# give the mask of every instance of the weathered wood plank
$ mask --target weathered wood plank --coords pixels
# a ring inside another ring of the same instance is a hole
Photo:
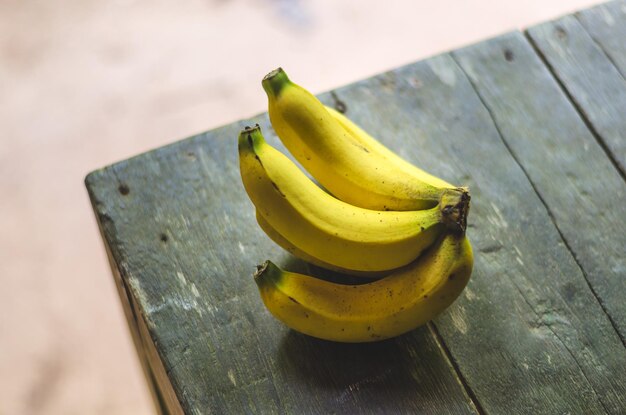
[[[593,130],[614,161],[623,176],[626,176],[626,80],[603,51],[593,40],[574,16],[567,16],[557,20],[532,27],[527,32],[530,39],[550,67]],[[626,35],[621,41],[626,44]]]
[[[590,142],[591,134],[573,137],[556,133],[557,126],[553,125],[548,129],[542,126],[542,132],[554,147],[561,149],[567,147],[573,156],[568,159],[559,158],[550,160],[558,172],[541,171],[546,174],[535,179],[547,184],[546,201],[551,207],[562,231],[587,274],[591,284],[618,329],[623,341],[626,337],[626,304],[621,293],[626,287],[626,226],[619,219],[625,209],[615,206],[617,200],[626,200],[626,186],[606,161],[597,147]],[[626,81],[573,16],[567,16],[556,21],[536,26],[528,30],[528,35],[568,93],[614,156],[624,176],[626,160]],[[569,190],[579,193],[585,201],[586,208],[582,210],[580,204],[571,204],[569,200],[563,200],[550,189],[555,178],[557,182],[565,179],[570,186]],[[547,162],[545,157],[526,154],[534,162]],[[556,196],[559,200],[554,201],[548,196]],[[573,217],[577,218],[576,223],[571,222]]]
[[[145,341],[141,335],[135,310],[131,302],[131,298],[128,293],[123,281],[118,267],[109,248],[107,242],[104,243],[108,261],[111,267],[113,277],[118,293],[122,307],[137,354],[153,403],[157,415],[170,415],[166,407],[165,407],[162,393],[154,375],[152,366],[148,354],[145,349]],[[106,236],[103,232],[103,228],[100,226],[101,236],[105,241]],[[94,208],[94,212],[98,217],[98,212]]]
[[[475,272],[463,297],[436,321],[436,326],[478,402],[487,413],[578,413],[584,407],[586,413],[616,413],[624,404],[624,376],[621,369],[626,363],[626,355],[620,340],[587,284],[583,274],[565,245],[536,192],[502,141],[490,115],[462,71],[449,56],[440,56],[335,91],[335,95],[347,108],[347,114],[408,159],[448,180],[470,185],[473,194],[469,234],[476,251]],[[497,87],[506,90],[508,84],[502,83]],[[489,48],[488,44],[480,44],[476,48]],[[497,59],[504,59],[500,50]]]
[[[154,151],[90,174],[87,183],[105,237],[126,286],[138,309],[159,354],[155,364],[162,364],[185,413],[475,413],[475,409],[442,351],[427,326],[399,338],[375,344],[345,345],[321,341],[293,333],[279,323],[265,310],[251,276],[254,266],[269,257],[293,269],[302,266],[267,239],[256,225],[253,209],[240,182],[235,138],[243,124],[237,123]],[[250,121],[264,125],[267,139],[278,145],[270,130],[266,115]]]
[[[626,328],[622,293],[626,287],[626,264],[624,256],[626,229],[623,220],[623,202],[626,198],[626,185],[553,77],[521,33],[513,33],[452,53],[469,77],[494,120],[500,134],[530,179],[541,199],[533,202],[538,205],[543,202],[549,209],[550,217],[543,217],[541,226],[549,227],[554,220],[567,245],[546,235],[526,256],[520,247],[532,239],[532,229],[526,228],[512,242],[524,267],[525,281],[519,288],[544,325],[558,340],[583,373],[585,381],[608,413],[623,413],[626,403],[626,351],[615,329],[595,299],[588,284],[598,293],[619,331]],[[545,242],[557,244],[563,251],[572,250],[577,262],[568,257],[566,265]],[[506,187],[507,197],[494,203],[515,200],[520,189],[516,187]],[[526,215],[525,202],[509,206]],[[558,266],[554,268],[553,260],[558,260]]]
[[[156,389],[157,402],[164,415],[182,415],[183,411],[177,397],[162,361],[159,356],[159,352],[156,347],[143,316],[142,311],[134,299],[130,297],[133,313],[135,317],[140,338],[142,351],[146,356],[150,364],[150,380],[154,385]]]
[[[577,118],[573,107],[557,107],[559,101],[565,100],[556,84],[524,40],[519,37],[510,43],[522,54],[515,56],[515,64],[488,58],[498,53],[497,46],[503,50],[509,47],[507,43],[494,44],[494,50],[467,59],[469,66],[481,74],[472,77],[488,106],[493,106],[492,112],[507,142],[526,169],[587,276],[591,285],[614,322],[622,338],[626,338],[626,305],[621,294],[626,287],[626,259],[624,253],[626,242],[626,226],[621,218],[624,210],[619,201],[626,200],[626,185],[596,142],[593,136]],[[626,104],[626,83],[620,77],[602,76],[608,62],[593,50],[585,50],[589,40],[576,22],[569,17],[556,22],[531,28],[528,33],[550,62],[565,86],[581,96],[584,107],[595,114],[593,118],[598,123],[604,123],[626,151],[626,120],[622,114]],[[559,46],[561,30],[565,30],[571,40],[566,51]],[[516,123],[514,114],[525,114],[526,128],[520,128]],[[494,86],[506,81],[510,90],[504,94]],[[595,80],[589,75],[596,60],[599,77]],[[537,100],[536,90],[551,91],[549,95],[544,92],[542,100]],[[595,91],[605,97],[590,98]],[[555,151],[542,151],[543,146]],[[536,142],[545,143],[537,147]]]
[[[626,76],[626,0],[614,0],[576,13],[576,16],[588,32],[616,66],[624,77]]]

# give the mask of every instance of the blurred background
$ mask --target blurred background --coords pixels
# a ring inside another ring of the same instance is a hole
[[[151,0],[0,0],[0,414],[151,414],[153,409],[126,325],[82,178],[90,171],[193,134],[265,111],[266,101],[259,82],[264,74],[277,66],[285,67],[292,79],[317,93],[423,58],[596,4],[588,0],[441,0],[437,1],[363,0],[339,1],[325,0]]]

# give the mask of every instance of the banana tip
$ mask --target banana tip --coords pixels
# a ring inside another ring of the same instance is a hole
[[[270,261],[267,260],[261,264],[256,266],[256,270],[253,275],[253,277],[257,282],[262,277],[264,273],[267,269],[270,262]]]
[[[258,123],[256,123],[253,127],[247,126],[245,126],[243,130],[241,130],[240,134],[250,134],[254,132],[261,132],[261,129]]]
[[[282,274],[282,270],[269,260],[266,261],[259,265],[257,265],[257,268],[253,275],[253,277],[257,285],[261,285],[269,283],[273,284],[277,283],[280,279]]]
[[[239,146],[240,150],[245,149],[254,149],[255,145],[264,142],[263,138],[259,124],[255,124],[254,127],[247,126],[239,132]]]
[[[278,97],[282,90],[285,85],[287,85],[290,81],[287,75],[283,69],[280,67],[271,71],[266,75],[264,77],[262,81],[262,85],[268,96]]]
[[[269,80],[273,78],[279,74],[280,73],[284,73],[284,71],[281,66],[271,71],[264,76],[263,81]]]

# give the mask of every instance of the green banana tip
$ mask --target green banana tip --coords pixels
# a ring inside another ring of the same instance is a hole
[[[257,265],[257,268],[253,275],[254,279],[258,286],[268,283],[276,283],[280,278],[282,274],[282,270],[272,262],[269,260],[267,260],[260,265]]]
[[[243,149],[247,149],[254,150],[257,145],[264,142],[264,138],[261,132],[260,124],[257,124],[253,127],[246,126],[242,131],[241,129],[238,140],[240,150]]]
[[[262,85],[266,93],[270,96],[277,97],[280,93],[285,85],[287,85],[290,81],[287,75],[283,69],[280,67],[271,71],[266,75],[264,77],[262,81]]]

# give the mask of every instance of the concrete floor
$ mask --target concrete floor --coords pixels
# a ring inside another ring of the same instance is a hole
[[[281,64],[295,81],[317,93],[411,61],[592,5],[596,0],[493,0],[441,1],[359,0],[344,1],[232,0],[151,1],[143,0],[0,0],[0,281],[0,414],[147,414],[153,411],[127,330],[83,182],[86,172],[183,137],[264,111],[266,101],[259,81],[265,73]]]

